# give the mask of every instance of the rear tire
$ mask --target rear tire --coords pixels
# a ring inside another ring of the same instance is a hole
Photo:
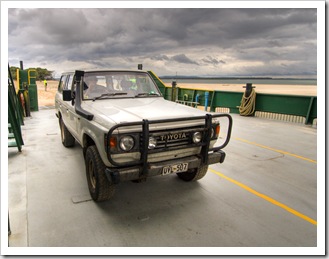
[[[192,169],[190,171],[181,173],[177,173],[178,177],[183,180],[188,182],[191,181],[195,181],[199,180],[205,176],[208,170],[208,165],[205,165],[198,168]]]
[[[71,133],[69,132],[62,119],[61,117],[59,120],[59,121],[61,133],[61,137],[62,143],[65,147],[73,147],[75,143],[75,140]]]
[[[86,173],[89,191],[91,196],[94,201],[104,201],[109,199],[113,196],[115,192],[115,188],[114,184],[110,183],[105,175],[105,171],[106,167],[102,160],[95,145],[88,147],[86,151],[85,163],[86,167]]]

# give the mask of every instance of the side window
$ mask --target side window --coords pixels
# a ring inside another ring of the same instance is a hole
[[[67,77],[67,75],[62,75],[61,79],[60,80],[58,88],[58,92],[62,93],[63,92],[63,88],[64,88]]]
[[[71,75],[69,81],[70,82],[71,82],[69,86],[72,91],[72,95],[74,93],[76,89],[76,85],[77,83],[75,79],[75,75]],[[72,83],[73,81],[73,85]]]
[[[69,77],[66,87],[65,85],[65,89],[70,90],[71,90],[72,87],[73,75],[69,75]]]

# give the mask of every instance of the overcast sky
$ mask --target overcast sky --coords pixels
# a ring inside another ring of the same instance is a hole
[[[259,9],[208,8],[204,9],[157,9],[106,9],[21,9],[9,8],[8,13],[8,57],[10,66],[19,66],[19,61],[24,60],[24,67],[42,67],[56,71],[56,75],[63,71],[87,68],[137,68],[137,64],[142,63],[145,70],[152,70],[159,75],[192,75],[237,76],[300,76],[315,77],[317,73],[317,8],[299,9],[285,9],[281,8]]]

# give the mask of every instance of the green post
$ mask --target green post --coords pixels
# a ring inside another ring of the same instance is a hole
[[[26,70],[21,70],[21,68],[18,72],[18,79],[19,89],[24,92],[26,90],[28,91],[28,95],[24,93],[24,96],[28,96],[29,98],[30,99],[24,101],[30,106],[25,108],[28,110],[33,111],[38,111],[38,95],[36,81],[36,70],[32,69]]]
[[[312,98],[311,96],[309,105],[306,116],[305,124],[312,124],[313,122],[313,121],[310,115],[311,115],[312,108],[313,104],[315,98],[313,96]]]
[[[29,82],[28,89],[30,101],[30,107],[31,111],[38,111],[38,94],[36,80],[36,70],[32,69],[29,69],[28,72],[28,84]]]

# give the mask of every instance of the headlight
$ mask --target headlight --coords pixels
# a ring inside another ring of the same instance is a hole
[[[213,124],[211,131],[211,139],[217,139],[219,135],[220,131],[220,125],[218,124],[214,125]]]
[[[157,144],[157,140],[153,137],[151,137],[150,136],[149,141],[148,149],[154,149],[155,148]]]
[[[124,151],[129,151],[134,147],[135,143],[134,138],[130,136],[125,136],[121,138],[119,144],[120,148]]]
[[[196,143],[197,143],[201,142],[202,136],[203,135],[199,132],[195,132],[193,135],[193,142]]]

